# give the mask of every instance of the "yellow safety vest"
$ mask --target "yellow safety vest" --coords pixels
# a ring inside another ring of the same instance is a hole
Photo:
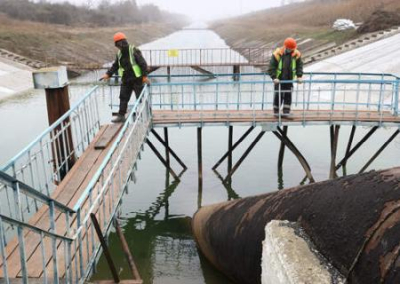
[[[136,62],[134,55],[135,46],[131,45],[129,47],[129,52],[130,60],[135,76],[138,78],[142,76],[142,71],[140,67]],[[121,64],[122,53],[121,50],[118,53],[118,58],[119,68],[118,72],[120,77],[123,77],[123,75],[125,71]]]
[[[285,50],[284,48],[280,48],[276,49],[273,55],[274,55],[275,59],[279,62],[278,65],[276,76],[278,79],[281,74],[282,74],[283,64],[282,56]],[[292,70],[292,76],[293,80],[297,79],[297,59],[301,57],[301,54],[297,49],[293,51],[292,56],[291,68]]]

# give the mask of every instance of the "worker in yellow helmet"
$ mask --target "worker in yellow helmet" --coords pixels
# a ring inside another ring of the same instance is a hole
[[[275,50],[271,58],[268,72],[275,85],[275,91],[273,107],[274,115],[278,115],[281,106],[283,103],[283,116],[289,115],[292,101],[292,95],[293,83],[282,83],[279,81],[288,81],[297,80],[299,84],[302,82],[303,70],[303,63],[301,58],[301,54],[297,49],[297,43],[295,39],[291,38],[287,38],[284,42],[284,46]],[[281,105],[278,103],[280,98]]]
[[[112,122],[117,123],[125,122],[125,115],[127,111],[128,103],[134,90],[137,100],[140,96],[145,84],[151,84],[147,77],[148,71],[148,66],[139,49],[128,43],[126,35],[121,32],[119,32],[114,35],[114,42],[119,51],[111,68],[103,75],[102,79],[109,80],[112,75],[117,72],[122,79],[122,83],[120,93],[120,103],[118,115]]]

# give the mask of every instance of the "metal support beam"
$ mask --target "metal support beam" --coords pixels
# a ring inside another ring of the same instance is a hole
[[[180,181],[180,179],[173,170],[167,163],[162,156],[158,151],[155,146],[151,143],[149,139],[147,139],[147,143],[152,151],[153,151],[158,158],[169,171],[174,178],[175,180]]]
[[[240,69],[240,65],[234,65],[233,68],[233,80],[235,81],[239,81],[240,77],[240,73],[241,73]]]
[[[100,242],[109,267],[113,277],[115,283],[119,283],[120,281],[116,268],[113,261],[111,257],[111,255],[106,242],[101,231],[101,229],[98,222],[96,217],[95,214],[91,213],[90,215],[92,223],[95,229],[95,230]]]
[[[354,148],[350,150],[348,154],[342,159],[336,167],[335,169],[336,171],[342,167],[344,163],[346,163],[351,156],[365,143],[378,128],[379,127],[375,126],[366,134]]]
[[[212,169],[214,170],[230,155],[246,138],[254,129],[256,127],[252,126],[242,135],[242,136],[233,146],[230,152],[228,149],[228,152],[223,155],[218,162],[214,165]]]
[[[233,126],[229,126],[229,130],[228,145],[228,153],[229,151],[228,160],[228,173],[231,172],[232,168],[232,156],[233,138]]]
[[[339,135],[340,125],[335,125],[337,126],[331,125],[330,127],[330,131],[331,151],[331,158],[330,173],[329,178],[332,179],[337,178],[336,169],[335,171],[336,160],[338,141]]]
[[[203,173],[202,154],[202,128],[200,127],[198,128],[197,129],[197,136],[198,164],[198,208],[201,208],[202,204],[202,200],[203,182]]]
[[[273,131],[273,133],[279,140],[285,144],[288,149],[292,151],[292,153],[296,156],[306,173],[308,178],[309,179],[311,183],[315,182],[311,172],[311,169],[307,161],[301,153],[291,141],[278,126],[278,131]]]
[[[166,127],[164,127],[164,133],[165,149],[165,153],[167,164],[170,165],[170,153],[169,148],[170,150],[169,143],[168,128]]]
[[[347,156],[349,153],[351,149],[354,137],[356,130],[356,126],[354,125],[353,124],[352,128],[348,143],[346,150],[345,156]],[[345,161],[343,165],[343,175],[345,176],[347,175],[347,171],[346,164],[347,166],[347,161]]]
[[[207,75],[211,78],[216,78],[215,74],[202,68],[199,66],[190,66],[192,69],[202,74]]]
[[[117,219],[115,219],[114,222],[114,226],[116,230],[117,235],[120,240],[124,253],[126,259],[131,270],[133,277],[134,280],[138,280],[140,281],[142,280],[132,255],[129,248],[127,241]]]
[[[366,164],[359,172],[360,174],[364,172],[370,165],[383,151],[396,137],[400,132],[400,130],[397,130],[380,148],[371,158]]]
[[[226,182],[230,180],[232,176],[252,150],[255,146],[258,143],[265,133],[265,131],[261,131],[257,137],[255,139],[244,153],[237,163],[235,165],[231,171],[228,174],[224,180],[224,182]]]
[[[171,154],[182,167],[182,169],[183,167],[186,171],[187,167],[178,156],[169,146],[168,131],[166,134],[164,128],[164,134],[166,138],[166,141],[163,140],[157,132],[153,129],[151,131],[156,138],[166,149],[167,152]],[[168,157],[167,160],[168,162]]]
[[[285,149],[285,145],[282,141],[281,144],[278,159],[278,170],[282,171],[284,156]],[[288,126],[283,126],[283,132],[285,136],[287,136],[288,128]]]

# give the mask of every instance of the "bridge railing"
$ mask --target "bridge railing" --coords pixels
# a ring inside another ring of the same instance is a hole
[[[359,117],[367,112],[383,117],[387,115],[398,115],[399,105],[399,78],[389,74],[317,73],[309,73],[304,76],[302,84],[299,84],[295,81],[283,81],[277,86],[265,75],[252,75],[248,78],[244,73],[238,81],[185,82],[155,83],[151,86],[152,101],[154,110],[163,110],[176,111],[195,110],[199,113],[210,111],[227,111],[226,115],[229,121],[230,110],[253,111],[254,118],[260,114],[256,111],[272,110],[276,92],[281,102],[289,91],[284,86],[288,84],[293,84],[291,109],[297,111],[294,115],[306,117],[308,111],[315,111],[331,116],[337,111],[341,111],[353,121],[357,121]]]
[[[0,279],[3,278],[5,283],[10,283],[9,273],[13,275],[20,274],[23,283],[28,283],[28,274],[32,275],[31,267],[28,267],[28,261],[33,257],[41,263],[34,266],[41,266],[43,273],[43,278],[47,280],[50,275],[49,270],[53,271],[54,282],[57,283],[60,276],[57,268],[60,262],[60,256],[57,249],[60,245],[64,253],[62,262],[65,264],[66,280],[70,284],[71,266],[66,265],[71,258],[71,247],[72,239],[66,236],[64,236],[65,232],[69,233],[71,229],[70,217],[75,211],[53,199],[8,175],[0,171],[0,181],[5,187],[6,192],[9,188],[13,196],[12,203],[15,214],[3,214],[1,207],[0,210]],[[40,218],[41,222],[41,227],[31,225],[23,218],[24,214],[21,205],[21,194],[32,197],[36,207],[42,209]],[[57,219],[63,220],[65,225],[65,231],[57,235],[55,223]],[[35,241],[39,242],[40,250],[30,244]],[[48,267],[48,258],[51,258],[53,266]],[[18,254],[12,254],[13,250],[18,250]],[[44,209],[49,209],[47,215]]]
[[[0,279],[7,283],[11,282],[9,275],[17,273],[24,284],[29,282],[28,276],[36,275],[44,283],[83,283],[91,272],[99,250],[100,244],[91,223],[90,215],[95,213],[104,235],[106,235],[114,217],[128,182],[133,176],[133,170],[143,148],[143,144],[148,134],[152,118],[150,96],[146,86],[130,112],[124,125],[100,167],[93,177],[73,209],[68,208],[28,185],[5,173],[0,172],[0,182],[5,192],[10,192],[14,198],[8,200],[10,207],[15,209],[15,213],[11,214],[10,210],[3,210],[3,204],[0,208]],[[36,204],[38,213],[34,218],[40,218],[40,227],[31,224],[23,211],[25,207],[20,205],[24,196],[29,196],[31,203]],[[10,262],[10,257],[20,257],[17,266],[15,260]],[[10,255],[11,251],[19,249],[19,254]],[[39,243],[39,248],[32,245]],[[78,104],[83,104],[84,99]]]
[[[90,214],[96,214],[104,236],[108,230],[111,223],[128,182],[133,176],[133,170],[136,166],[140,153],[143,149],[143,145],[150,130],[152,118],[149,90],[146,86],[131,110],[122,129],[119,133],[116,139],[100,167],[94,175],[89,184],[74,207],[76,213],[76,230],[73,240],[73,245],[76,249],[79,269],[75,272],[79,274],[80,280],[84,280],[90,272],[100,246],[100,243],[94,233],[94,229],[91,223]]]
[[[94,87],[83,97],[66,113],[31,143],[4,166],[0,170],[46,195],[50,196],[62,179],[70,170],[73,163],[86,149],[96,134],[100,127],[99,109],[98,108],[96,92],[97,87]],[[3,214],[11,214],[8,216],[13,217],[13,203],[9,201],[12,194],[3,183],[0,182],[0,205]],[[33,213],[37,211],[36,200],[30,196],[26,195],[22,197],[20,205],[24,219],[27,220]]]
[[[216,66],[247,65],[264,65],[268,63],[270,59],[272,50],[269,48],[237,48],[233,49],[229,48],[211,48],[207,49],[186,49],[142,50],[142,53],[149,66],[168,66],[172,67],[187,66]]]

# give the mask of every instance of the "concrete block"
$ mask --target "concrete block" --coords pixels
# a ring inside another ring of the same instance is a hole
[[[295,223],[291,223],[287,221],[278,221],[272,220],[265,228],[265,239],[263,243],[262,262],[262,284],[310,284],[315,283],[322,284],[345,283],[344,277],[321,255],[317,252],[314,246],[301,228]]]
[[[61,88],[67,85],[68,81],[67,70],[65,66],[62,66],[58,67],[53,67],[40,69],[36,71],[33,72],[33,77],[34,85],[35,89],[48,89]]]

